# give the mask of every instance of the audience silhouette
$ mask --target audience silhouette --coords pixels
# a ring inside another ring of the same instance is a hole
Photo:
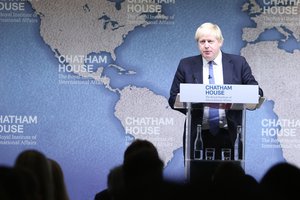
[[[165,180],[163,176],[164,165],[154,144],[149,141],[140,139],[136,139],[126,149],[123,156],[123,163],[110,169],[107,179],[107,188],[97,193],[94,198],[96,200],[143,200],[164,199],[168,200],[191,199],[196,195],[206,196],[210,194],[210,199],[236,199],[247,198],[254,199],[258,198],[269,199],[294,199],[298,194],[298,188],[300,188],[300,169],[296,166],[290,163],[284,162],[273,165],[264,175],[259,182],[253,177],[245,172],[241,165],[236,162],[222,162],[215,170],[209,182],[207,179],[201,184],[201,180],[195,184],[174,182]],[[7,200],[68,200],[70,199],[67,191],[62,169],[58,162],[53,159],[46,157],[41,151],[30,149],[22,152],[18,155],[13,166],[0,166],[0,199]]]
[[[217,199],[221,198],[224,199],[239,199],[245,197],[249,197],[256,198],[258,193],[258,182],[250,175],[246,174],[243,168],[240,163],[234,162],[223,162],[217,167],[213,175],[212,180],[212,191],[213,196]]]
[[[118,199],[122,199],[123,195],[124,195],[125,189],[123,173],[123,169],[122,164],[111,169],[108,175],[107,180],[107,188],[103,190],[96,194],[94,200],[108,200],[112,199],[116,200]]]
[[[33,149],[28,149],[21,152],[17,157],[14,164],[14,169],[22,172],[22,177],[25,176],[25,172],[32,175],[32,182],[35,181],[37,186],[37,198],[41,200],[69,200],[69,196],[65,184],[63,172],[59,163],[55,160],[47,157],[40,151]]]
[[[10,166],[0,166],[0,199],[3,200],[41,200],[41,199],[38,192],[39,192],[39,188],[37,180],[35,176],[29,171],[25,169],[9,167]]]
[[[67,190],[64,178],[64,175],[61,167],[57,161],[50,158],[48,158],[50,165],[52,177],[54,189],[54,199],[57,200],[69,200],[69,196]]]
[[[23,168],[31,171],[35,176],[38,182],[39,187],[40,189],[39,193],[42,200],[54,200],[54,187],[52,177],[51,170],[47,157],[41,152],[37,150],[31,149],[27,149],[29,150],[25,150],[19,154],[15,162],[15,167],[18,168]]]
[[[126,194],[129,199],[159,199],[158,192],[161,187],[163,178],[163,167],[164,165],[162,161],[159,157],[156,147],[150,142],[146,140],[141,140],[137,139],[130,144],[125,151],[124,156],[123,166],[124,180],[126,190]]]
[[[147,140],[136,139],[128,146],[124,153],[123,170],[124,176],[124,180],[126,192],[126,199],[150,200],[155,199],[183,199],[186,189],[183,185],[164,180],[163,174],[164,164],[160,157],[158,152],[154,144]]]
[[[298,195],[298,191],[300,187],[300,169],[294,165],[290,163],[277,163],[268,170],[261,180],[259,184],[260,184],[260,188],[262,193],[263,199],[287,199],[285,200],[295,199]]]

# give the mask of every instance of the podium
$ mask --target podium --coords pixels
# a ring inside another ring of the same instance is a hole
[[[191,158],[191,133],[192,111],[195,109],[202,109],[205,107],[209,107],[220,108],[226,110],[236,110],[242,112],[242,132],[243,144],[245,144],[246,111],[247,110],[254,110],[260,107],[264,100],[264,98],[259,96],[259,89],[258,85],[244,85],[226,84],[222,85],[210,84],[198,84],[180,83],[180,92],[177,96],[174,106],[175,109],[186,109],[185,142],[185,149],[184,147],[185,154],[184,158],[185,174],[187,181],[190,181],[191,163],[198,165],[201,163],[202,168],[210,169],[209,173],[213,173],[213,171],[219,164],[223,162],[222,160],[215,160],[211,161],[203,160],[199,160],[195,161],[194,158]],[[245,169],[245,145],[243,145],[242,154],[243,157],[238,160],[232,160],[232,162],[240,164]],[[195,168],[193,165],[193,171]]]

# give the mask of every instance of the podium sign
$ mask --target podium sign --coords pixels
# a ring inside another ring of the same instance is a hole
[[[221,85],[211,84],[196,84],[180,83],[180,102],[204,103],[228,103],[257,104],[259,99],[258,89],[259,90],[258,85],[243,85],[225,84]]]

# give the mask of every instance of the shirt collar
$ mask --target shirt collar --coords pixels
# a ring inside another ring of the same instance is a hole
[[[218,55],[214,60],[215,64],[219,66],[222,66],[222,52],[220,51]]]

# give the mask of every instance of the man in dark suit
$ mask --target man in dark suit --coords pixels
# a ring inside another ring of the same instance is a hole
[[[170,91],[169,104],[175,110],[174,105],[177,94],[180,93],[180,83],[188,83],[211,84],[210,80],[212,77],[211,73],[213,72],[214,84],[238,84],[259,85],[252,74],[251,68],[244,57],[232,54],[224,53],[221,49],[224,40],[220,29],[216,24],[208,23],[204,23],[196,30],[195,37],[200,53],[200,55],[193,56],[181,59],[174,77]],[[221,153],[221,148],[231,148],[233,153],[234,142],[236,137],[236,129],[237,125],[242,125],[242,110],[232,110],[218,109],[219,120],[219,128],[217,133],[213,134],[209,131],[209,125],[208,121],[209,117],[209,112],[207,106],[200,109],[192,109],[191,118],[191,143],[190,145],[191,149],[190,154],[193,159],[193,155],[194,141],[196,137],[196,128],[197,124],[201,124],[203,129],[202,134],[204,144],[204,148],[214,147],[216,151],[216,159],[220,159]],[[263,91],[259,87],[259,95],[263,97]],[[182,109],[177,109],[182,113],[186,114],[186,110]],[[184,142],[185,140],[185,133],[184,135]],[[185,141],[183,145],[185,148]]]

